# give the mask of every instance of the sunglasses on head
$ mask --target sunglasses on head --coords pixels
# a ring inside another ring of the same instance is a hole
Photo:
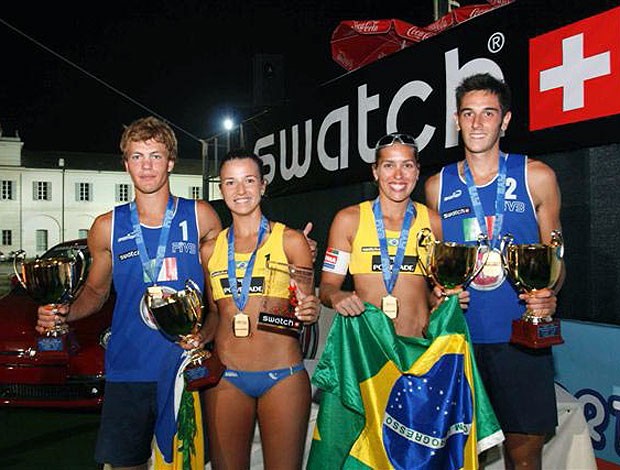
[[[412,147],[417,151],[418,150],[416,141],[415,141],[414,137],[408,134],[400,133],[392,133],[380,138],[376,143],[375,150],[379,150],[386,147],[390,146],[396,143]]]

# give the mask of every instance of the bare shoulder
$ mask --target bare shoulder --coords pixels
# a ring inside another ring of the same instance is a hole
[[[92,252],[99,250],[105,250],[110,251],[111,249],[112,218],[112,211],[110,211],[96,217],[96,218],[91,227],[88,234],[88,240],[89,250]]]
[[[216,245],[217,237],[213,237],[215,238],[208,239],[200,245],[200,254],[202,261],[206,262],[210,259],[213,254]]]
[[[332,226],[337,225],[341,228],[350,227],[353,229],[355,229],[359,223],[360,215],[360,206],[356,204],[344,208],[337,212],[332,222]]]
[[[559,191],[557,179],[555,171],[548,165],[542,161],[528,158],[527,169],[527,183],[531,193],[535,199],[540,195],[542,195]]]
[[[425,182],[425,188],[426,190],[435,188],[439,185],[440,177],[440,172],[438,172],[428,177]]]
[[[283,243],[284,251],[289,262],[303,266],[312,266],[312,255],[310,247],[303,232],[289,227],[285,227],[283,235]]]
[[[440,181],[440,173],[436,173],[427,178],[424,185],[425,193],[425,202],[428,208],[432,210],[436,210],[438,205],[438,197]]]
[[[220,220],[218,215],[211,205],[207,202],[199,199],[196,203],[196,207],[199,227],[200,241],[203,242],[207,240],[214,239],[221,230],[222,228]]]
[[[553,185],[557,185],[557,180],[555,171],[547,164],[539,160],[528,158],[527,168],[528,180],[531,189],[534,189],[539,186],[551,184]]]
[[[302,231],[286,226],[285,225],[283,236],[285,245],[286,244],[301,246],[309,246],[305,237]]]

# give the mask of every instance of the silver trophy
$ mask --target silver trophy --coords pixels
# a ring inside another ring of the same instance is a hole
[[[175,291],[166,286],[152,286],[148,288],[145,297],[145,304],[149,314],[149,318],[163,335],[169,340],[177,343],[186,340],[190,334],[195,334],[200,328],[202,323],[203,311],[202,293],[194,281],[188,279],[183,290]],[[214,351],[196,348],[189,351],[189,361],[183,372],[187,390],[197,390],[216,383],[222,375],[224,368]]]
[[[24,249],[17,251],[14,256],[13,265],[16,278],[31,298],[41,305],[45,305],[52,310],[57,306],[71,302],[83,283],[87,267],[86,261],[82,250],[76,247],[72,251],[72,256],[41,258],[26,262]],[[68,325],[63,323],[47,330],[42,337],[37,340],[39,350],[46,351],[59,351],[64,349],[64,337],[69,331]]]

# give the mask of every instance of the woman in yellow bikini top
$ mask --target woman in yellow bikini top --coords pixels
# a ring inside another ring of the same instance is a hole
[[[249,468],[252,437],[257,419],[260,426],[265,468],[301,468],[311,397],[309,377],[303,366],[301,347],[295,334],[301,324],[314,322],[318,319],[319,305],[312,279],[312,253],[303,234],[280,223],[268,221],[261,212],[260,203],[266,184],[261,160],[249,151],[231,151],[220,163],[220,185],[223,198],[232,215],[232,224],[216,238],[205,243],[201,248],[201,257],[205,273],[210,312],[202,332],[209,340],[213,339],[220,357],[227,368],[219,384],[204,391],[205,413],[213,468]]]

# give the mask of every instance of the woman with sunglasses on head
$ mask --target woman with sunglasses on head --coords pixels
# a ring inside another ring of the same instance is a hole
[[[441,236],[441,223],[437,214],[422,204],[412,201],[410,197],[419,177],[418,149],[414,138],[408,134],[392,133],[380,138],[375,147],[376,162],[372,165],[372,172],[379,191],[378,198],[347,207],[338,212],[331,225],[327,250],[320,283],[320,297],[323,304],[346,316],[358,316],[365,310],[364,301],[382,309],[393,321],[396,333],[402,336],[422,336],[428,321],[430,305],[437,303],[438,297],[431,294],[421,268],[417,264],[416,247],[418,231],[428,227],[437,238]],[[348,270],[353,277],[354,291],[341,290]],[[464,306],[467,301],[467,294],[459,294],[460,301]]]
[[[277,222],[268,221],[262,213],[260,203],[266,187],[261,159],[246,150],[235,150],[226,155],[220,165],[220,187],[223,198],[232,215],[232,225],[202,247],[201,254],[206,280],[210,311],[209,322],[202,330],[203,339],[214,340],[220,357],[227,369],[220,383],[204,392],[205,411],[212,468],[249,468],[251,447],[256,420],[260,428],[265,468],[292,469],[301,468],[311,400],[309,377],[304,368],[299,340],[289,334],[293,330],[281,327],[293,322],[310,324],[317,321],[320,304],[311,287],[291,280],[291,275],[312,267],[312,254],[304,234]],[[293,320],[277,314],[294,308]],[[262,329],[270,321],[277,327]],[[295,293],[293,307],[290,298],[291,291]]]

